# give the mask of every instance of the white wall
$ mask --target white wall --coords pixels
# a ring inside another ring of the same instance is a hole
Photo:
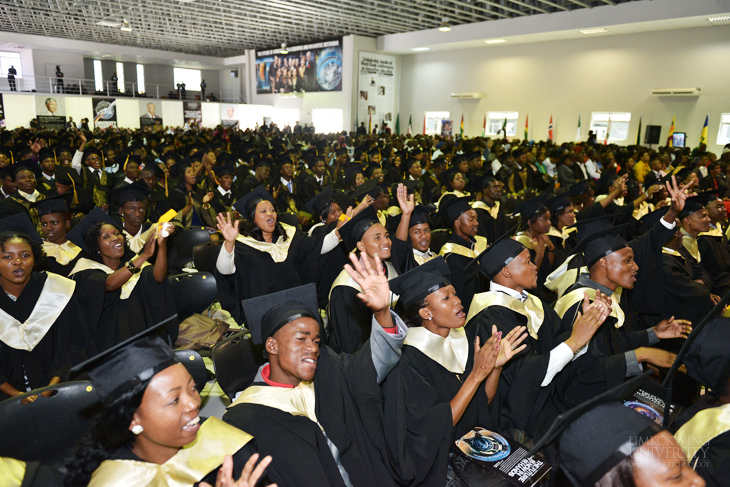
[[[3,93],[3,98],[4,112],[6,128],[10,130],[21,127],[28,127],[31,120],[36,117],[35,100],[35,96],[23,94],[15,94]]]
[[[161,100],[163,119],[165,126],[178,127],[182,127],[185,123],[183,115],[183,102],[176,100]],[[139,123],[139,119],[137,119],[137,123]]]
[[[412,111],[414,128],[419,132],[425,111],[448,110],[457,128],[463,112],[465,120],[465,133],[470,136],[481,135],[484,112],[506,110],[519,111],[518,137],[522,138],[526,114],[530,114],[530,139],[546,140],[550,114],[554,116],[555,138],[558,143],[575,139],[578,114],[582,114],[583,138],[587,135],[591,111],[628,111],[633,114],[627,144],[635,140],[640,114],[643,125],[661,125],[664,139],[674,114],[678,117],[676,131],[688,132],[689,145],[696,146],[705,117],[709,112],[710,118],[708,149],[717,153],[722,149],[715,144],[721,112],[730,112],[730,92],[727,87],[730,76],[730,25],[700,28],[682,29],[528,44],[487,46],[482,48],[421,53],[401,56],[400,116],[402,128]],[[650,94],[651,88],[672,88],[701,87],[700,97],[657,97]],[[460,101],[449,98],[451,92],[483,92],[485,97],[476,101]]]
[[[202,113],[202,126],[209,128],[214,128],[221,123],[220,107],[220,103],[211,102],[213,103],[201,103]]]

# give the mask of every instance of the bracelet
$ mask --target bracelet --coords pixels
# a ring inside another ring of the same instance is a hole
[[[133,274],[135,274],[139,273],[141,269],[133,264],[132,260],[130,260],[125,264],[127,269]]]

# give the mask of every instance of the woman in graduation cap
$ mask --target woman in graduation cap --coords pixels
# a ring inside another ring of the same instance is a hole
[[[86,372],[103,406],[95,417],[91,431],[79,445],[67,465],[67,474],[64,480],[65,487],[181,486],[224,487],[229,486],[254,487],[272,459],[267,456],[254,468],[259,456],[256,452],[256,443],[252,436],[213,417],[207,419],[199,417],[201,398],[187,369],[179,362],[170,346],[150,329],[126,340],[74,368],[75,373]]]
[[[489,405],[496,396],[501,368],[514,356],[526,347],[520,344],[525,338],[524,327],[516,328],[504,336],[493,327],[491,336],[484,342],[464,330],[466,315],[454,288],[448,280],[449,268],[441,257],[426,263],[392,280],[390,284],[393,293],[398,294],[407,319],[410,323],[397,368],[387,378],[384,385],[386,439],[396,477],[401,484],[440,487],[446,485],[448,477],[449,453],[455,441],[476,426],[495,429],[497,425]]]
[[[156,229],[147,219],[147,213],[149,204],[148,199],[151,192],[145,182],[135,182],[135,183],[124,185],[114,189],[110,193],[110,199],[114,204],[122,221],[122,226],[123,234],[131,251],[135,253],[141,252],[147,240]]]
[[[73,294],[76,283],[60,275],[37,271],[43,263],[43,253],[40,238],[26,214],[18,214],[0,221],[0,286],[3,291],[0,295],[0,373],[0,400],[22,394],[30,390],[59,383],[67,374],[68,368],[97,352],[78,303]]]
[[[42,246],[46,256],[45,263],[45,268],[49,271],[63,276],[67,276],[81,257],[81,248],[68,240],[66,235],[70,229],[71,214],[67,205],[71,194],[52,196],[33,204],[37,211],[39,217],[44,238]]]
[[[215,211],[210,203],[214,195],[212,192],[203,193],[197,189],[196,183],[197,178],[192,159],[186,158],[175,164],[171,171],[172,175],[178,178],[177,183],[170,193],[171,208],[179,213],[176,217],[184,228],[194,225],[204,225],[210,227],[215,227],[216,217]]]
[[[243,323],[245,318],[244,311],[241,307],[241,300],[283,290],[315,280],[317,263],[320,257],[336,248],[340,240],[337,228],[331,229],[328,233],[310,237],[294,227],[278,221],[273,198],[263,187],[259,186],[234,204],[234,208],[245,218],[243,234],[240,230],[241,220],[233,221],[230,214],[217,215],[218,227],[226,242],[221,248],[216,265],[216,278],[219,288],[219,297],[224,308],[230,311],[238,323]],[[340,220],[336,225],[340,226],[345,222]]]
[[[69,275],[77,282],[76,295],[85,305],[84,310],[86,321],[92,332],[99,350],[105,350],[166,318],[175,314],[175,303],[167,278],[167,260],[166,233],[155,231],[147,241],[139,254],[135,255],[129,248],[121,228],[100,209],[96,208],[72,229],[67,237],[84,251],[87,256],[79,260]],[[167,329],[172,343],[177,339],[178,329],[176,322],[171,322]],[[153,266],[148,261],[154,254],[156,259]]]

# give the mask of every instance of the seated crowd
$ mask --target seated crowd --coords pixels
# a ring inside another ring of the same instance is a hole
[[[60,466],[0,457],[0,485],[120,486],[124,485],[305,486],[448,486],[507,485],[506,473],[480,466],[456,444],[480,427],[492,434],[491,454],[513,441],[534,449],[551,469],[539,484],[588,486],[727,485],[730,466],[730,332],[730,321],[723,315],[730,284],[727,209],[730,205],[730,147],[719,158],[701,145],[695,149],[541,142],[500,139],[348,133],[325,135],[279,129],[274,125],[244,131],[229,128],[153,131],[115,129],[53,133],[30,129],[0,131],[0,405],[37,399],[29,391],[74,380],[89,380],[101,403],[93,425]],[[201,398],[188,371],[172,351],[196,339],[178,310],[170,275],[203,271],[181,257],[180,237],[196,228],[215,244],[213,272],[221,315],[245,330],[264,356],[252,382],[235,393],[223,417],[200,418]],[[656,391],[673,405],[670,417],[634,411],[622,402],[639,388]],[[667,375],[682,349],[678,374]]]

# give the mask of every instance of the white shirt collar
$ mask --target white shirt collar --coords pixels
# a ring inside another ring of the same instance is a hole
[[[435,255],[429,248],[426,252],[422,252],[414,248],[413,251],[415,253],[413,254],[422,258],[430,258],[434,256]]]
[[[318,183],[321,184],[323,183],[324,175],[320,177],[319,177],[315,175],[315,178]]]
[[[490,285],[490,291],[495,291],[502,292],[510,296],[523,302],[527,299],[527,293],[524,291],[521,293],[513,289],[499,284],[491,280]]]
[[[282,177],[280,178],[283,185],[288,188],[288,185],[293,183],[293,181],[288,181]]]
[[[217,187],[217,189],[222,196],[232,195],[230,190],[227,191],[223,189],[219,184]]]
[[[54,176],[49,176],[44,172],[41,173],[44,178],[49,181],[54,180]]]
[[[40,194],[37,189],[31,194],[26,193],[20,190],[18,190],[18,192],[22,197],[31,202],[35,203]]]
[[[123,182],[127,183],[128,184],[132,184],[135,182],[133,181],[127,177],[126,176]]]

